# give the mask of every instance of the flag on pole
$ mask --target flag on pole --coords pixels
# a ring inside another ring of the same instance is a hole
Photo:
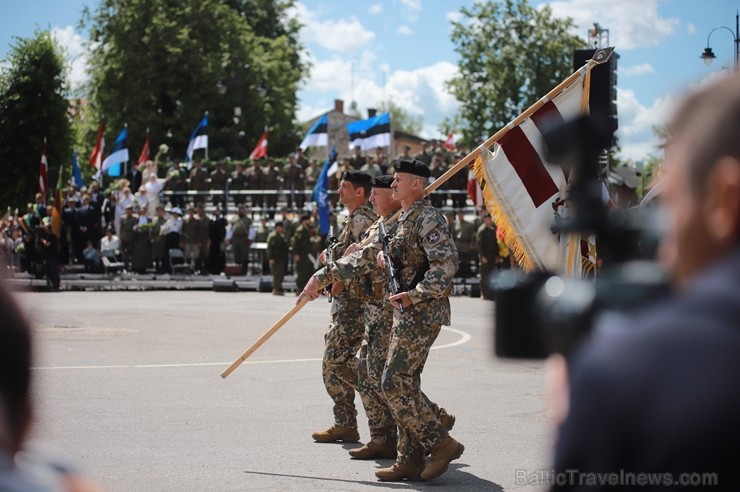
[[[266,131],[260,138],[257,144],[252,152],[249,157],[252,161],[260,159],[267,156],[268,148],[268,132]]]
[[[54,198],[51,216],[51,227],[54,234],[59,238],[61,235],[61,221],[62,199],[61,199],[63,179],[63,168],[60,166],[54,193]]]
[[[149,129],[147,129],[146,138],[145,143],[139,156],[137,160],[137,167],[143,164],[149,160],[150,152],[150,138]]]
[[[105,144],[104,137],[104,132],[105,124],[103,119],[100,122],[96,140],[96,145],[90,157],[89,161],[92,167],[97,170],[96,176],[99,176],[101,172],[101,166],[103,158]]]
[[[328,195],[328,172],[337,159],[336,147],[333,146],[327,160],[324,164],[320,173],[313,191],[313,200],[317,202],[318,206],[319,224],[319,230],[321,235],[327,235],[330,224],[330,209]]]
[[[474,172],[483,190],[483,198],[488,209],[517,261],[527,270],[559,270],[564,267],[571,274],[578,275],[580,271],[580,235],[574,234],[559,238],[550,231],[554,220],[554,203],[566,198],[567,177],[561,167],[547,164],[544,157],[544,147],[541,133],[545,125],[571,118],[587,110],[590,76],[590,65],[579,69],[577,78],[556,94],[542,100],[544,104],[527,118],[515,126],[509,125],[509,129],[494,145],[494,152],[483,146],[474,164]]]
[[[109,176],[117,177],[121,175],[121,163],[129,161],[129,155],[126,142],[127,136],[127,128],[124,124],[124,128],[117,138],[112,151],[110,155],[103,160],[101,171],[107,171]]]
[[[208,113],[206,112],[202,120],[198,124],[192,133],[189,142],[186,154],[186,159],[189,163],[192,159],[194,151],[198,149],[208,149],[208,136],[206,132],[208,124]]]
[[[454,151],[455,147],[454,142],[454,130],[450,131],[450,132],[442,146],[447,150],[450,151]]]
[[[391,145],[390,113],[386,112],[371,118],[347,124],[350,143],[350,149],[358,145],[364,151],[370,150],[379,147],[387,147]]]
[[[325,114],[319,118],[309,130],[306,136],[303,140],[300,145],[301,148],[305,149],[309,147],[319,147],[328,145],[328,118],[327,114]]]
[[[78,188],[82,188],[84,184],[80,169],[78,163],[77,153],[73,151],[72,162],[72,169],[73,177],[75,184]]]
[[[38,192],[41,193],[45,201],[48,188],[48,168],[47,151],[47,147],[46,136],[44,138],[41,157],[39,171],[39,183]]]

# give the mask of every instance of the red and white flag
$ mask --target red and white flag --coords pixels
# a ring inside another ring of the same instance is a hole
[[[149,131],[147,130],[145,143],[139,156],[137,162],[137,166],[140,166],[145,163],[149,160],[150,150],[150,138]]]
[[[104,137],[104,132],[105,124],[103,120],[101,120],[98,131],[96,141],[96,145],[90,157],[89,163],[100,173],[102,164],[105,144]]]
[[[41,193],[45,200],[48,189],[48,171],[47,148],[46,138],[45,136],[42,148],[42,153],[40,162],[39,173],[39,181],[38,192]]]
[[[443,145],[444,148],[449,151],[453,151],[455,149],[454,140],[454,130],[449,132],[449,134]]]
[[[567,178],[563,168],[545,163],[543,139],[541,133],[544,127],[558,120],[564,121],[584,112],[584,83],[588,72],[584,66],[578,78],[517,126],[512,127],[494,146],[494,153],[487,148],[482,148],[474,166],[475,174],[482,186],[485,203],[516,259],[526,270],[563,270],[577,276],[580,271],[580,235],[566,235],[561,239],[551,231],[555,212],[553,204],[566,198]]]
[[[267,156],[268,144],[268,132],[265,132],[260,138],[257,144],[252,152],[249,157],[250,160],[255,160],[260,159]]]

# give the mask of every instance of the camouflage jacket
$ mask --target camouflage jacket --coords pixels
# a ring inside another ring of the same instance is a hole
[[[401,272],[402,286],[407,292],[413,304],[425,303],[424,309],[432,316],[443,324],[449,324],[450,320],[449,294],[452,292],[454,275],[458,264],[458,254],[444,215],[423,198],[413,204],[399,218],[394,236],[390,240],[389,251]]]
[[[341,258],[348,246],[353,243],[361,242],[366,236],[369,229],[377,219],[377,215],[373,211],[369,204],[363,204],[356,209],[346,218],[341,231],[338,237],[338,241],[331,247],[334,261]],[[346,292],[350,293],[353,297],[363,297],[372,296],[373,291],[372,280],[368,275],[352,278],[345,282]]]
[[[336,281],[347,282],[356,277],[365,276],[369,278],[373,293],[375,298],[384,298],[388,293],[388,283],[385,270],[379,267],[376,260],[377,254],[381,251],[382,247],[379,236],[379,222],[387,219],[381,218],[371,225],[365,237],[372,238],[370,242],[358,251],[332,262],[318,271],[314,275],[321,285],[324,286]],[[398,222],[386,223],[386,233],[392,237]]]

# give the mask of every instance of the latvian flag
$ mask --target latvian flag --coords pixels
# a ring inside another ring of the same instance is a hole
[[[442,145],[446,150],[451,151],[449,152],[454,151],[455,147],[454,136],[454,129],[452,132],[451,130],[445,141]]]
[[[90,157],[89,161],[92,167],[96,168],[96,177],[100,176],[103,157],[105,145],[104,134],[105,124],[104,120],[101,120],[97,134],[96,140],[96,144]]]
[[[186,154],[186,159],[189,163],[192,159],[194,151],[198,149],[208,149],[208,136],[206,133],[208,122],[208,114],[206,112],[203,118],[196,127],[192,133],[189,142]]]
[[[265,132],[260,138],[257,144],[251,153],[249,157],[252,161],[260,159],[267,156],[268,146],[268,132]]]
[[[117,138],[111,153],[102,163],[102,171],[108,171],[108,176],[121,176],[121,164],[129,161],[129,155],[126,142],[127,136],[127,128],[125,125],[124,128]]]
[[[493,152],[483,146],[474,164],[474,172],[483,189],[484,202],[516,259],[527,270],[560,270],[571,261],[577,261],[580,265],[580,242],[574,237],[564,237],[562,242],[550,231],[554,220],[553,202],[566,198],[567,179],[563,168],[545,163],[543,141],[541,133],[545,127],[575,117],[587,108],[588,96],[584,97],[584,87],[588,87],[587,78],[588,70],[585,65],[579,72],[578,78],[517,126],[512,126],[508,132],[495,143]],[[563,253],[563,249],[573,249],[570,256]]]
[[[300,145],[301,148],[306,149],[309,147],[319,147],[328,145],[328,119],[327,114],[323,114],[314,124],[308,132],[306,136],[303,140]]]
[[[47,148],[46,138],[45,136],[42,148],[42,153],[40,162],[39,173],[39,184],[38,191],[45,199],[48,188],[48,171]]]
[[[348,124],[348,129],[350,144],[350,149],[359,146],[364,151],[380,147],[389,147],[391,142],[390,119],[390,113],[387,112],[368,119]]]

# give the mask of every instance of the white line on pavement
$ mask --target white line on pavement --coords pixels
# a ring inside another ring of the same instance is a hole
[[[216,366],[228,366],[231,362],[209,362],[207,363],[188,363],[166,364],[147,364],[125,365],[92,365],[68,366],[32,367],[33,370],[68,370],[101,369],[138,369],[161,368],[195,367]],[[459,340],[446,344],[432,347],[432,350],[436,350],[449,348],[467,343],[473,337],[464,331],[442,326],[442,329],[453,332],[461,336]],[[246,361],[242,364],[267,364],[286,363],[309,362],[321,361],[321,358],[304,358],[300,359],[271,360],[257,361]]]

